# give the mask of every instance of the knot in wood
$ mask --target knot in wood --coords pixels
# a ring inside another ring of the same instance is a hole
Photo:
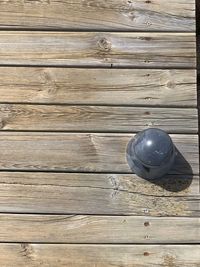
[[[111,42],[110,42],[104,37],[105,38],[101,38],[98,42],[98,46],[100,50],[101,51],[105,52],[109,52],[110,51],[112,47]]]
[[[147,221],[148,222],[144,222],[144,226],[146,227],[150,225],[151,224]]]
[[[0,119],[0,129],[3,129],[5,127],[6,123],[4,119]]]
[[[152,40],[152,37],[148,36],[143,36],[138,38],[141,40],[148,41],[150,41]]]
[[[173,81],[169,81],[167,84],[168,89],[174,89],[175,87],[175,83]]]
[[[144,255],[145,256],[149,256],[150,255],[148,251],[147,253],[145,250]]]

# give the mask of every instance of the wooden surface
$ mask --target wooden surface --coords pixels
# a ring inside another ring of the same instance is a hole
[[[125,67],[166,68],[196,68],[196,39],[194,33],[127,33],[123,32],[119,33],[103,32],[42,32],[35,31],[31,32],[27,31],[18,32],[14,31],[0,31],[0,65],[27,65],[36,66],[40,65],[45,66],[88,66],[111,67]]]
[[[4,132],[0,132],[0,148],[1,154],[0,159],[0,170],[40,170],[84,172],[113,172],[128,173],[132,172],[126,160],[126,150],[128,143],[134,135],[132,134],[119,134],[115,133],[111,134],[65,133],[48,133]],[[199,173],[199,160],[198,139],[198,135],[181,135],[171,135],[175,145],[184,158],[184,160],[178,156],[174,167],[171,171],[172,174],[184,174]]]
[[[18,0],[0,2],[0,267],[7,267],[181,267],[200,267],[200,199],[197,88],[195,20],[195,0],[189,0],[114,0],[109,1],[73,0],[56,1],[52,0]],[[158,127],[169,133],[178,150],[175,163],[169,174],[159,180],[148,181],[137,176],[129,167],[126,157],[127,145],[137,132],[150,127]]]
[[[92,1],[88,0],[58,1],[53,0],[49,1],[26,1],[15,0],[11,1],[1,1],[0,20],[0,28],[12,28],[22,29],[26,28],[39,29],[82,30],[106,30],[133,31],[170,31],[191,32],[195,31],[195,0],[168,0],[167,2],[163,2],[163,0],[145,1],[141,0],[132,0],[128,1],[120,0],[103,1],[105,0]]]
[[[199,267],[200,255],[199,253],[200,247],[199,245],[133,245],[90,245],[48,244],[1,244],[0,246],[1,262],[4,267],[16,266],[20,266],[24,267],[28,266],[33,267],[37,266],[54,267],[60,266],[63,267],[67,266],[82,267],[91,267],[95,266],[107,267],[120,266],[127,267],[131,266],[144,267],[154,267],[155,265],[159,267],[177,267],[181,266],[186,267]]]
[[[152,184],[142,180],[133,174],[120,174],[112,173],[106,174],[70,173],[55,173],[1,172],[0,179],[0,189],[1,193],[0,206],[0,212],[24,213],[67,214],[114,215],[160,216],[172,216],[199,217],[199,176],[185,175],[173,175],[165,177],[157,183]],[[108,228],[111,232],[112,224]],[[196,233],[200,230],[195,228]]]
[[[57,104],[81,104],[96,105],[145,106],[184,107],[196,107],[197,103],[196,70],[178,70],[136,69],[98,69],[76,68],[52,68],[31,67],[27,68],[19,67],[0,67],[0,87],[1,103],[26,103]]]
[[[50,105],[46,106],[42,105],[26,105],[0,104],[0,126],[1,130],[8,130],[57,131],[102,132],[131,132],[140,131],[147,127],[157,127],[172,133],[197,133],[198,128],[197,117],[198,119],[197,109],[171,108],[129,107],[122,107],[90,106],[81,105],[75,106]]]
[[[19,239],[24,242],[34,242],[38,243],[47,242],[53,243],[57,242],[62,243],[99,243],[103,244],[110,243],[124,243],[128,244],[137,243],[187,243],[185,242],[196,243],[200,241],[200,231],[198,230],[200,218],[179,217],[181,218],[174,217],[162,218],[163,217],[133,216],[102,216],[80,215],[44,215],[0,214],[0,241],[16,242]],[[38,229],[40,229],[40,235],[38,235]]]

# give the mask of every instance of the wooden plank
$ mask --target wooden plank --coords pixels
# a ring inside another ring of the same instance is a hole
[[[126,160],[126,152],[127,144],[133,136],[132,134],[91,134],[87,133],[83,134],[67,133],[51,133],[1,132],[0,135],[0,170],[49,170],[88,172],[121,172],[130,173],[131,171]],[[178,157],[175,166],[172,171],[173,174],[199,173],[198,139],[198,135],[171,135],[178,149],[185,159]]]
[[[57,267],[64,267],[68,266],[79,267],[92,267],[96,266],[107,267],[120,266],[127,267],[131,266],[144,267],[167,267],[165,266],[174,267],[198,267],[200,260],[200,245],[86,245],[52,244],[0,244],[0,262],[3,267],[17,266],[24,267],[46,266]]]
[[[32,32],[0,31],[0,46],[1,50],[0,57],[0,65],[22,65],[69,66],[86,66],[117,67],[121,66],[125,67],[168,68],[196,68],[196,42],[195,33],[129,33],[83,32]]]
[[[199,176],[183,175],[169,175],[157,181],[149,182],[140,178],[133,174],[109,174],[57,173],[17,172],[0,172],[0,212],[24,213],[67,214],[92,214],[153,216],[172,216],[199,217],[200,209],[199,180]]]
[[[133,107],[124,107],[88,106],[82,106],[38,105],[22,105],[0,104],[0,130],[24,130],[67,131],[100,132],[135,132],[143,130],[146,127],[157,127],[171,133],[198,133],[198,118],[197,109],[171,108],[155,108]]]
[[[0,242],[23,242],[40,243],[44,242],[63,243],[88,243],[86,244],[99,243],[103,244],[110,243],[182,243],[198,243],[200,239],[200,218],[177,217],[163,218],[158,217],[126,216],[108,216],[64,215],[40,215],[0,214]]]
[[[177,1],[171,0],[164,2],[161,0],[148,1],[136,0],[127,2],[122,0],[113,0],[106,2],[102,0],[96,1],[81,0],[69,1],[59,1],[51,0],[50,2],[46,1],[27,1],[13,0],[15,1],[1,2],[0,9],[0,28],[7,28],[47,29],[88,30],[104,30],[149,31],[178,31],[182,32],[195,31],[195,0],[187,0]]]
[[[18,67],[0,67],[0,101],[8,103],[18,102],[23,103],[43,103],[82,104],[95,105],[99,104],[104,105],[131,105],[154,106],[187,107],[197,107],[196,70],[166,70],[124,69],[90,69],[68,68],[37,68],[33,67],[28,68]]]

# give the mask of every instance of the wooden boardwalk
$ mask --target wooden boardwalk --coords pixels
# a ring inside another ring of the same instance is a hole
[[[195,17],[195,0],[110,0],[62,0],[14,0],[10,1],[2,0],[0,4],[0,267],[181,267],[200,267],[200,203],[198,131]],[[126,148],[129,141],[135,133],[149,127],[157,127],[169,132],[180,153],[172,170],[166,177],[150,182],[136,176],[130,169],[126,160]]]

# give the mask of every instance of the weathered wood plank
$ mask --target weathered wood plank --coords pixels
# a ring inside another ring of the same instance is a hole
[[[75,104],[128,105],[156,106],[197,107],[196,70],[166,70],[122,69],[90,69],[68,68],[42,68],[4,67],[0,67],[0,101],[8,103],[16,102],[25,103],[49,103]]]
[[[90,66],[115,67],[119,66],[130,67],[144,67],[149,68],[153,67],[160,68],[196,68],[196,42],[195,33],[125,33],[79,32],[26,32],[11,32],[2,31],[0,34],[0,65],[25,65],[80,66]]]
[[[132,1],[112,0],[108,2],[103,0],[95,1],[84,0],[62,1],[50,0],[52,1],[29,1],[14,0],[12,1],[1,1],[0,6],[0,28],[28,28],[57,29],[92,30],[124,30],[131,31],[135,30],[150,31],[195,31],[195,0],[175,0],[170,0],[166,2],[162,0],[147,1],[137,0]]]
[[[197,243],[200,239],[200,218],[177,217],[163,218],[156,217],[126,216],[106,216],[66,215],[38,215],[0,214],[0,241],[5,242],[26,242],[28,243],[41,242],[68,243],[88,243],[86,244],[99,243],[103,244],[110,243],[172,243]]]
[[[198,267],[200,260],[200,245],[90,245],[48,244],[0,244],[0,260],[1,266],[6,267],[14,266],[27,267],[43,266],[60,267],[72,266],[75,267],[92,267],[96,266],[107,267],[120,266],[127,267],[131,266],[144,267],[167,267],[165,266],[174,267]]]
[[[136,132],[142,130],[146,127],[157,127],[171,133],[198,133],[198,116],[197,109],[171,108],[154,108],[132,107],[124,107],[88,106],[82,106],[38,105],[22,105],[0,104],[0,130],[22,130],[69,131],[102,132]]]
[[[131,173],[130,169],[126,161],[126,148],[128,143],[133,136],[132,134],[91,134],[87,133],[83,134],[65,133],[38,133],[0,132],[0,169],[4,170],[8,169],[13,170],[48,170],[92,172],[120,172]],[[198,139],[198,135],[171,135],[175,144],[188,163],[184,162],[179,156],[172,172],[174,174],[184,174],[193,172],[194,174],[199,173]]]
[[[156,182],[152,183],[140,178],[133,174],[98,174],[68,173],[59,173],[11,172],[0,172],[0,212],[28,213],[83,214],[97,214],[128,215],[151,216],[194,216],[199,217],[200,209],[199,180],[199,176],[182,175],[178,176],[173,175],[165,177]]]

